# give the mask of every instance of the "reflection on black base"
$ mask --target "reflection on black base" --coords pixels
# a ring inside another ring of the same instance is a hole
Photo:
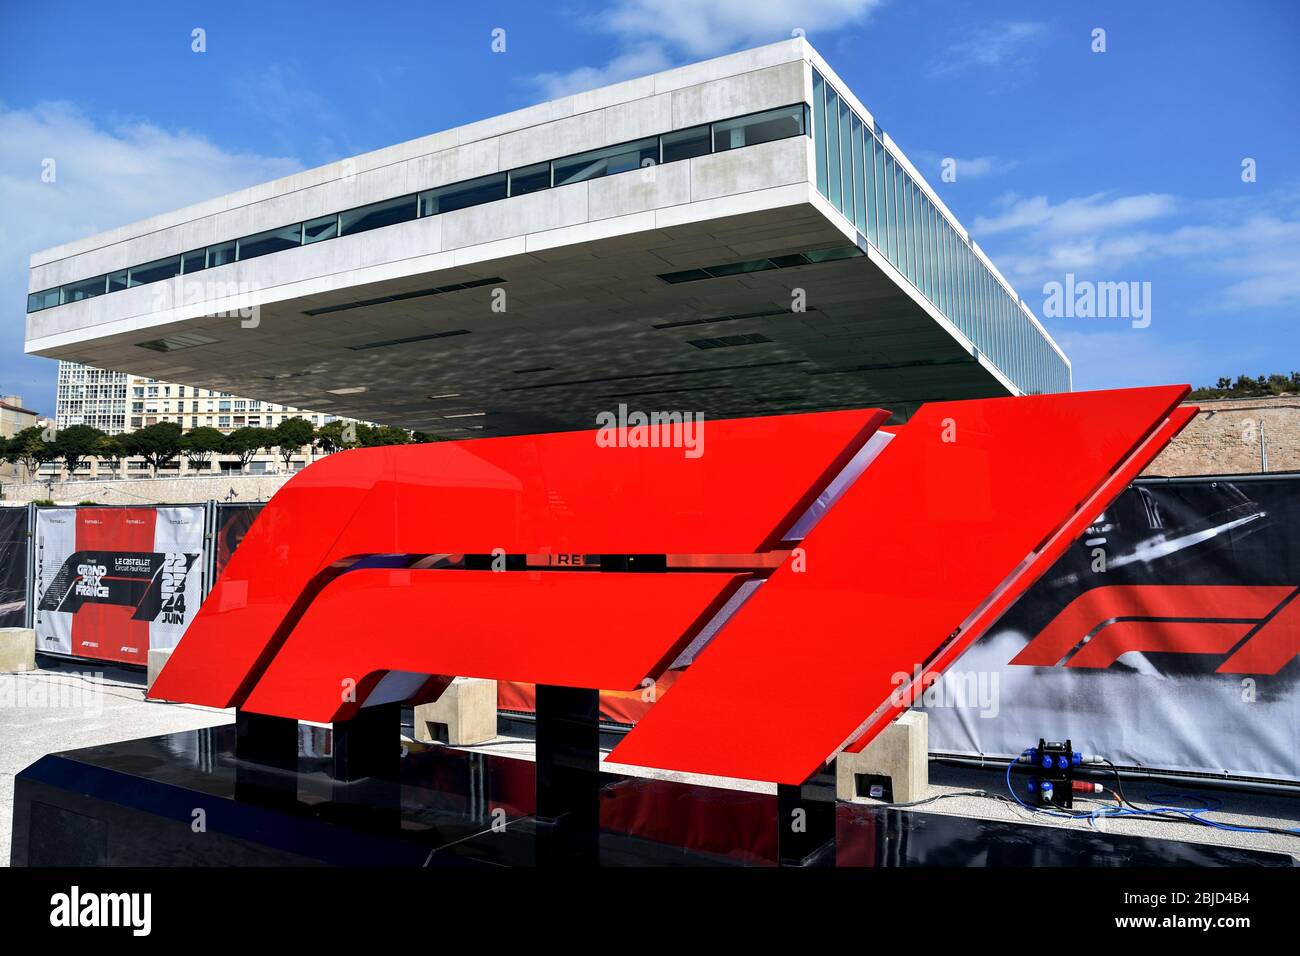
[[[366,866],[526,866],[563,864],[772,866],[776,863],[775,796],[597,773],[595,808],[561,809],[559,817],[538,817],[534,762],[417,743],[402,744],[397,787],[383,776],[360,776],[357,763],[335,749],[345,741],[328,728],[299,725],[296,770],[237,757],[235,725],[122,742],[46,756],[16,776],[12,861],[13,865],[204,866],[315,865]],[[575,833],[576,816],[590,822],[593,810],[599,825]],[[581,786],[567,797],[580,804]]]
[[[536,805],[538,864],[546,866],[591,866],[599,861],[598,838],[600,793],[603,782],[599,767],[599,691],[590,689],[536,685]]]
[[[929,866],[951,867],[1292,866],[1290,856],[1245,849],[1107,833],[1084,826],[1076,828],[1051,827],[1027,823],[972,818],[871,805],[840,804],[837,809],[837,859],[840,866],[876,867]]]

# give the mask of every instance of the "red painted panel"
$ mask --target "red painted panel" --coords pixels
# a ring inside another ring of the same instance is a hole
[[[1188,391],[1185,387],[1168,387],[924,405],[803,542],[807,570],[798,573],[790,561],[766,581],[609,758],[615,762],[799,784],[848,740],[897,687],[896,674],[911,674],[922,665],[1080,509],[1135,452]]]
[[[770,547],[888,416],[881,410],[853,411],[705,422],[700,456],[689,458],[683,448],[601,447],[592,431],[357,450],[329,456],[295,476],[263,509],[151,690],[156,697],[222,707],[240,705],[313,595],[313,585],[333,562],[350,556],[380,553],[489,553],[498,548],[510,553],[746,553]]]
[[[367,569],[346,573],[325,588],[291,633],[245,703],[252,712],[327,722],[346,719],[355,709],[341,691],[355,686],[352,702],[362,702],[379,676],[393,670],[597,688],[632,688],[668,664],[731,595],[745,575],[713,574],[516,572]]]

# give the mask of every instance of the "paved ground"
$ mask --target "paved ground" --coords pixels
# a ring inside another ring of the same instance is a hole
[[[1195,808],[1204,804],[1193,801],[1171,801],[1171,793],[1175,792],[1222,803],[1208,817],[1224,825],[1243,827],[1300,828],[1300,796],[1278,796],[1221,789],[1202,789],[1134,779],[1121,781],[1127,799],[1143,807],[1171,804]],[[979,791],[1006,796],[1005,771],[987,771],[941,766],[931,762],[931,796],[945,795],[922,809],[929,812],[996,820],[1026,820],[1050,826],[1088,829],[1090,822],[1062,820],[1024,809],[1012,803],[978,795]],[[1178,822],[1131,818],[1105,819],[1096,824],[1108,832],[1287,853],[1300,859],[1300,835],[1247,833]],[[1099,807],[1115,807],[1115,800],[1107,794],[1076,801],[1075,811],[1087,812]]]
[[[232,722],[233,712],[186,705],[144,701],[144,673],[97,663],[63,662],[41,656],[37,671],[0,675],[0,865],[9,865],[14,775],[47,753],[76,749],[123,740]]]
[[[144,701],[144,674],[100,664],[88,667],[41,658],[41,669],[23,674],[0,674],[0,864],[8,865],[14,774],[47,753],[231,722],[234,712],[186,705]],[[1088,827],[1086,822],[1058,821],[979,794],[983,792],[1006,794],[1001,773],[948,767],[931,763],[932,795],[945,795],[923,808],[928,812],[992,819],[1022,819],[1053,826]],[[1300,837],[1213,829],[1178,823],[1125,819],[1105,821],[1107,831],[1283,852],[1300,857]],[[1236,826],[1300,827],[1300,797],[1269,796],[1220,790],[1204,792],[1223,802],[1212,818]],[[608,769],[624,773],[772,793],[774,785],[640,769],[610,764]],[[499,738],[475,749],[532,759],[532,742],[525,732]],[[1169,785],[1125,781],[1128,798],[1148,805],[1151,792],[1169,792]]]

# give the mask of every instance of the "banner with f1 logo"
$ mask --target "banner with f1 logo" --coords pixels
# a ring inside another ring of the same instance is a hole
[[[1077,749],[1106,756],[1118,764],[1158,769],[1300,780],[1300,545],[1300,474],[1138,480],[1120,495],[1039,581],[916,702],[929,713],[930,748],[935,751],[976,755],[1015,755],[1029,739],[1071,739]]]
[[[200,605],[205,510],[197,506],[124,508],[97,507],[40,509],[36,521],[36,598],[35,625],[38,651],[111,661],[146,664],[148,649],[174,647]]]

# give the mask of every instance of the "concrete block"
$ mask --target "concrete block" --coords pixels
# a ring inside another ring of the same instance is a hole
[[[147,653],[147,678],[146,695],[172,654],[173,648],[150,648]]]
[[[493,739],[497,734],[497,684],[496,680],[457,677],[437,701],[414,707],[414,734],[417,741],[428,743],[443,739],[436,729],[440,725],[446,728],[446,743],[455,746],[477,744]]]
[[[9,628],[0,628],[0,672],[20,672],[35,670],[35,634],[34,629],[11,627]]]
[[[894,803],[908,803],[925,797],[928,789],[928,714],[909,710],[892,723],[860,753],[841,752],[836,759],[836,798],[844,802],[867,803],[878,802],[856,793],[855,775],[866,774],[890,777]]]
[[[690,168],[688,163],[675,163],[669,165],[645,167],[618,175],[590,181],[588,185],[589,218],[594,221],[643,212],[662,207],[690,202]]]
[[[567,156],[608,145],[605,135],[605,117],[603,111],[593,111],[504,134],[500,137],[500,163],[502,169],[510,169],[541,161]]]
[[[672,128],[672,95],[664,93],[657,96],[650,96],[611,106],[605,110],[606,141],[612,143],[625,142],[666,132]]]
[[[777,108],[800,102],[804,94],[804,69],[802,59],[715,79],[672,91],[672,128],[679,129],[768,109]]]
[[[530,234],[583,222],[588,218],[588,184],[584,182],[532,193],[504,202],[491,203],[442,214],[442,248],[448,250]]]
[[[770,142],[750,147],[702,156],[691,159],[691,201],[698,201],[808,181],[807,150],[802,138],[795,137]]]

